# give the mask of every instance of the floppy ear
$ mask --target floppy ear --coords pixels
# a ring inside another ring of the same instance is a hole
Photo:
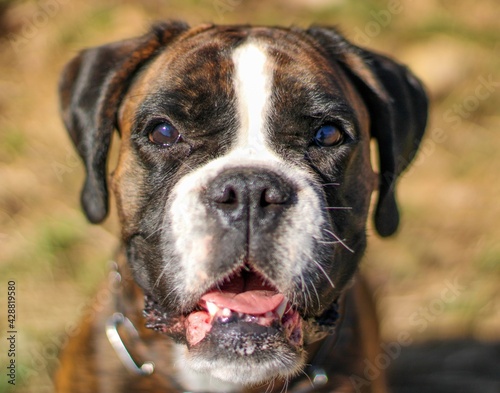
[[[86,170],[86,179],[81,195],[81,202],[87,218],[93,223],[99,223],[106,217],[108,210],[108,194],[106,176],[106,161],[112,134],[116,124],[116,114],[121,101],[134,75],[146,61],[150,59],[162,48],[189,27],[179,21],[154,25],[150,32],[140,37],[85,50],[66,65],[59,84],[60,104],[64,123],[79,154],[83,160]]]
[[[408,166],[416,154],[426,126],[428,109],[428,100],[421,82],[404,66],[385,56],[354,46],[342,37],[335,29],[326,27],[312,27],[307,31],[332,60],[339,62],[353,82],[365,103],[370,115],[370,133],[377,140],[379,152],[380,168],[379,194],[374,219],[377,232],[382,236],[390,236],[396,231],[399,223],[399,215],[395,194],[396,179]]]

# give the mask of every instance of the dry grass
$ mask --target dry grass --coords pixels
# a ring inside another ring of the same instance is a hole
[[[340,24],[347,35],[359,42],[391,54],[408,64],[426,83],[433,99],[429,133],[417,165],[402,179],[398,191],[403,220],[399,234],[391,240],[381,240],[370,230],[370,244],[363,268],[368,272],[378,300],[384,337],[391,340],[399,331],[408,331],[415,340],[469,336],[484,339],[498,339],[500,322],[500,244],[499,205],[500,139],[498,135],[500,98],[498,5],[495,0],[453,2],[433,1],[406,2],[385,26],[374,16],[387,9],[387,2],[368,1],[361,5],[343,0],[331,1],[279,0],[263,2],[244,0],[238,2],[222,0],[119,1],[101,2],[94,0],[79,2],[49,0],[38,2],[14,2],[2,19],[0,32],[10,31],[14,36],[3,36],[0,46],[0,243],[0,312],[3,342],[6,281],[15,278],[18,290],[18,391],[51,392],[50,373],[55,366],[57,349],[65,340],[64,329],[75,320],[106,273],[107,262],[117,245],[116,218],[112,217],[103,227],[88,225],[79,209],[78,196],[83,172],[59,120],[56,93],[57,78],[62,66],[81,48],[142,33],[153,19],[166,18],[184,19],[193,24],[210,21],[221,23],[295,24],[305,26],[314,22]],[[455,284],[456,296],[441,300],[442,292],[450,282]],[[9,391],[3,371],[0,378],[0,392]],[[482,81],[493,80],[487,89],[477,90]],[[2,349],[0,365],[3,370],[6,359]],[[58,8],[44,9],[48,4],[58,4]]]

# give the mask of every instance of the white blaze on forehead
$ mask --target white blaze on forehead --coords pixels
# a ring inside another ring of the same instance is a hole
[[[235,50],[232,56],[235,68],[234,83],[240,121],[240,127],[236,147],[239,154],[252,157],[261,156],[266,153],[270,153],[267,147],[267,140],[266,114],[271,102],[272,70],[271,63],[263,47],[251,41],[242,45]]]

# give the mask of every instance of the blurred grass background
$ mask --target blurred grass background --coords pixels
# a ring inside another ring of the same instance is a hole
[[[7,364],[5,345],[7,280],[12,279],[17,283],[18,374],[16,392],[52,392],[50,375],[57,364],[57,351],[66,339],[65,331],[79,316],[106,275],[108,263],[118,244],[115,211],[103,226],[93,226],[87,223],[79,207],[79,193],[84,172],[59,119],[56,92],[58,76],[64,64],[82,48],[141,34],[152,21],[165,18],[182,19],[193,25],[204,22],[270,24],[307,26],[312,23],[336,24],[355,42],[387,53],[407,64],[427,85],[432,101],[428,135],[416,164],[400,181],[398,192],[403,223],[397,236],[387,240],[379,239],[369,226],[370,244],[363,266],[373,286],[380,312],[383,338],[391,341],[403,330],[416,342],[436,338],[471,337],[482,340],[500,339],[500,203],[500,137],[500,71],[500,11],[497,0],[350,1],[346,0],[216,0],[74,1],[64,0],[12,1],[0,0],[0,339],[0,392],[9,391],[4,368]],[[443,298],[444,291],[452,285],[455,295]]]

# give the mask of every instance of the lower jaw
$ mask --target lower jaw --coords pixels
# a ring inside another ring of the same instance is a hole
[[[165,334],[169,336],[179,343],[187,344],[190,349],[208,345],[214,342],[220,342],[230,340],[234,347],[238,349],[238,340],[246,343],[252,340],[258,342],[272,338],[276,341],[284,342],[292,348],[303,347],[303,320],[297,312],[290,310],[283,317],[275,319],[269,318],[263,322],[261,318],[250,315],[233,313],[233,317],[226,318],[216,317],[210,317],[206,311],[196,312],[186,315],[180,315],[173,318],[161,311],[152,297],[146,295],[145,308],[143,313],[146,320],[146,327]],[[191,317],[195,314],[199,317],[193,322]],[[198,330],[192,326],[199,326]]]
[[[242,320],[238,320],[230,323],[214,323],[204,339],[194,345],[187,344],[190,350],[195,350],[198,348],[210,349],[209,348],[224,350],[223,355],[227,355],[227,352],[238,354],[242,356],[253,356],[254,352],[263,352],[258,355],[265,356],[265,351],[273,348],[277,346],[284,347],[288,347],[294,351],[299,351],[303,346],[301,320],[292,332],[285,326],[276,324],[269,326],[264,326]]]
[[[281,330],[281,340],[292,348],[301,348],[305,344],[309,344],[318,341],[331,334],[335,333],[337,323],[340,317],[338,300],[336,300],[330,309],[325,311],[321,318],[305,321],[300,318],[298,329],[284,332],[284,326],[271,326],[262,328]],[[145,300],[145,307],[143,313],[146,320],[146,327],[169,336],[177,343],[189,345],[186,335],[186,316],[181,315],[177,317],[173,318],[160,310],[155,300],[150,296],[146,295]],[[217,329],[228,328],[229,324],[224,328],[224,324],[223,324],[209,334],[202,341],[212,342]],[[262,333],[274,335],[274,333],[263,330]],[[247,324],[250,326],[261,328],[259,325],[251,324]],[[190,347],[195,348],[198,344]],[[298,332],[300,337],[296,337]],[[232,343],[235,344],[234,337]],[[218,323],[212,326],[218,326]],[[245,327],[245,324],[240,325]]]
[[[263,326],[253,323],[239,320],[228,323],[221,323],[215,322],[205,337],[194,345],[190,345],[186,337],[185,323],[187,317],[170,318],[155,307],[156,303],[152,299],[147,297],[144,315],[146,319],[146,326],[173,338],[177,343],[186,345],[189,349],[184,353],[186,364],[189,368],[201,373],[207,373],[216,378],[228,382],[249,386],[268,381],[275,378],[290,378],[299,372],[305,364],[305,352],[303,348],[302,331],[302,319],[292,326],[296,328],[290,331],[290,326],[280,324],[274,324],[270,326]]]
[[[228,382],[246,385],[253,385],[277,378],[288,378],[296,375],[303,367],[305,363],[305,352],[302,345],[293,345],[285,336],[281,329],[252,326],[242,321],[235,326],[215,325],[203,340],[194,346],[190,347],[186,354],[187,365],[198,372],[210,374],[214,377]]]

